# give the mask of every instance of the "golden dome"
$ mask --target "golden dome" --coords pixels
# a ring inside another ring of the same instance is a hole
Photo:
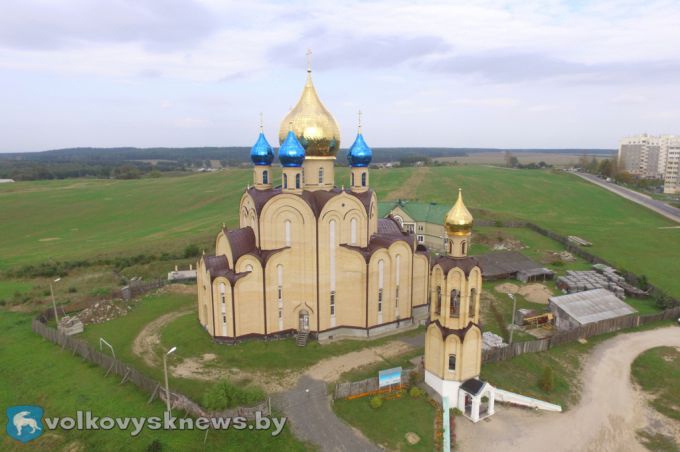
[[[335,156],[340,146],[340,133],[338,125],[335,119],[322,103],[314,87],[311,76],[311,69],[308,68],[307,80],[300,98],[297,104],[286,116],[282,121],[279,133],[279,142],[283,143],[292,125],[292,129],[305,149],[307,157],[320,157]]]
[[[444,225],[446,230],[449,235],[459,235],[457,236],[468,235],[471,233],[473,222],[473,217],[464,204],[461,189],[459,189],[458,199],[452,208],[448,213],[445,219]]]

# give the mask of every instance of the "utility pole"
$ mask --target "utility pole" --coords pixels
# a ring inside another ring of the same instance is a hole
[[[61,279],[62,278],[58,278],[51,282],[50,283],[50,289],[53,307],[55,320],[58,330],[59,324],[59,320],[57,312],[56,303],[53,288],[53,283],[58,283]]]
[[[165,381],[166,399],[166,403],[168,415],[172,414],[171,413],[171,409],[170,396],[168,379],[167,364],[167,356],[168,356],[176,351],[177,347],[172,347],[167,353],[163,355],[164,375]]]
[[[513,335],[515,324],[514,325],[515,317],[516,303],[516,299],[512,293],[508,293],[508,296],[513,300],[512,318],[510,326],[510,330],[509,345],[512,345],[513,341]]]

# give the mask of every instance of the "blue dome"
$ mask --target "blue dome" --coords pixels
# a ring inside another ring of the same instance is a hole
[[[362,134],[359,132],[347,155],[350,166],[355,167],[367,167],[370,163],[372,159],[372,150],[365,142]]]
[[[279,160],[284,167],[297,167],[301,166],[305,158],[305,151],[292,130],[290,130],[284,141],[281,145],[278,152]]]
[[[251,149],[250,157],[252,161],[255,165],[271,165],[274,158],[274,153],[272,148],[264,136],[263,132],[260,132],[258,139]]]

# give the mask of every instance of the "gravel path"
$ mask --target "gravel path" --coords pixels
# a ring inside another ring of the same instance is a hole
[[[538,412],[499,406],[494,416],[475,425],[465,420],[457,423],[457,433],[462,451],[486,451],[493,450],[529,452],[536,451],[645,451],[636,438],[636,430],[646,427],[648,408],[642,396],[631,384],[630,370],[632,362],[640,353],[657,346],[680,346],[680,328],[673,326],[665,328],[635,333],[621,334],[596,346],[586,360],[582,377],[583,390],[579,404],[563,414]]]

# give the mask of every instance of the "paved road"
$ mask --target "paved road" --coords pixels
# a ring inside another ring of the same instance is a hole
[[[680,328],[673,326],[653,330],[619,335],[596,346],[586,360],[581,380],[583,388],[579,404],[565,413],[538,413],[522,409],[499,406],[495,415],[477,424],[464,421],[456,425],[461,451],[515,451],[528,452],[549,450],[553,452],[570,451],[612,451],[645,451],[636,438],[636,431],[652,423],[655,415],[632,385],[630,373],[631,363],[640,353],[651,348],[664,345],[680,347]]]
[[[663,202],[654,199],[648,196],[635,191],[604,180],[593,175],[581,173],[575,173],[580,177],[634,202],[644,206],[676,222],[680,223],[680,209],[671,206]]]
[[[356,430],[351,427],[336,416],[330,405],[330,397],[327,393],[325,383],[305,375],[301,377],[294,389],[284,392],[273,397],[274,405],[285,413],[296,437],[319,446],[322,451],[330,451],[334,452],[377,451],[381,450],[374,445]]]

